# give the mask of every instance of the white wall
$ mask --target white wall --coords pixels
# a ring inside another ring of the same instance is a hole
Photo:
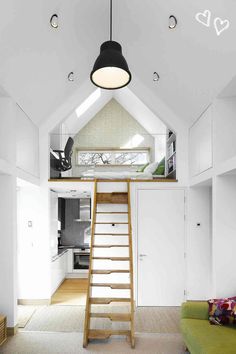
[[[14,327],[17,323],[17,287],[16,264],[16,188],[16,184],[15,177],[1,174],[0,177],[0,222],[1,226],[0,241],[0,285],[0,313],[7,315],[7,327]]]
[[[16,117],[17,115],[16,124],[16,164],[18,168],[31,175],[35,177],[39,177],[39,134],[38,129],[20,108],[16,105]]]
[[[235,296],[236,290],[236,283],[235,279],[236,267],[235,259],[236,239],[236,219],[235,215],[236,207],[236,175],[224,175],[226,176],[215,177],[213,183],[214,190],[213,203],[213,276],[214,296],[219,297]]]
[[[213,108],[214,119],[213,130],[214,154],[214,163],[215,165],[220,163],[235,156],[236,154],[236,97],[229,97],[231,98],[217,99],[215,102]]]
[[[203,186],[201,187],[190,188],[187,199],[188,203],[188,213],[187,217],[188,223],[187,248],[187,298],[190,300],[201,300],[210,298],[212,294],[212,281],[211,277],[212,271],[212,187]],[[200,222],[200,226],[196,225]]]
[[[58,253],[58,238],[57,240],[58,234],[58,196],[56,192],[50,191],[50,234],[51,242],[50,240],[51,255],[54,256]]]
[[[1,124],[0,129],[0,158],[10,164],[15,165],[16,145],[15,146],[16,128],[15,130],[16,107],[13,101],[8,97],[0,97],[0,120]]]
[[[7,315],[7,327],[14,327],[17,322],[17,314],[16,308],[17,302],[16,285],[17,281],[16,274],[16,181],[14,176],[16,155],[15,118],[16,111],[14,102],[8,97],[0,97],[0,119],[1,123],[0,130],[0,204],[0,222],[1,226],[0,241],[0,282],[1,286],[0,295],[0,313]]]
[[[17,215],[18,225],[17,229],[18,249],[18,299],[50,299],[50,274],[47,267],[49,258],[50,256],[48,250],[49,240],[47,235],[43,233],[42,226],[42,211],[44,207],[43,203],[41,203],[41,192],[39,187],[18,179],[17,206]],[[28,222],[32,222],[32,227],[29,227]]]
[[[189,156],[190,176],[192,177],[197,175],[203,172],[212,167],[212,107],[210,106],[203,114],[194,124],[190,129],[189,136]]]

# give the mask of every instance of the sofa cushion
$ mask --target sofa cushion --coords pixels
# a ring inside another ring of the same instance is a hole
[[[144,172],[144,170],[149,164],[150,163],[146,163],[146,164],[139,167],[136,171],[137,172]]]
[[[189,301],[184,303],[183,302],[181,309],[181,318],[185,318],[198,319],[208,320],[209,317],[208,312],[208,303],[205,301]]]
[[[157,162],[152,162],[154,163],[150,163],[147,167],[145,167],[143,172],[153,174],[157,168],[159,163]]]
[[[208,320],[191,319],[183,318],[181,320],[181,328],[185,343],[188,348],[192,354],[236,354],[236,328],[229,326],[211,326]]]
[[[223,299],[212,299],[208,301],[209,307],[209,320],[211,324],[218,325],[223,325],[236,324],[236,303],[235,298],[225,298]]]

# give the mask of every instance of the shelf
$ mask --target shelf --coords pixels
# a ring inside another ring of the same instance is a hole
[[[176,140],[176,136],[174,132],[170,137],[170,138],[167,139],[167,145],[169,145],[174,141]]]
[[[86,220],[80,219],[74,219],[75,222],[91,222],[91,219]]]
[[[176,172],[176,168],[174,169],[170,172],[168,173],[166,177],[167,177],[173,173]]]
[[[167,161],[171,158],[176,154],[176,151],[174,151],[167,159]]]

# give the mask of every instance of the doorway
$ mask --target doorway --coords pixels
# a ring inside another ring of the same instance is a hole
[[[137,224],[138,252],[137,266],[138,272],[138,294],[137,298],[138,306],[180,306],[184,300],[185,278],[185,219],[184,190],[168,190],[138,190],[138,220]]]

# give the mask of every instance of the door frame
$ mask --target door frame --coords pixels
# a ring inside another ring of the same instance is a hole
[[[187,226],[188,228],[187,221],[187,187],[169,187],[171,186],[166,187],[162,185],[156,186],[157,183],[154,184],[156,185],[148,186],[144,184],[138,186],[134,184],[133,197],[134,204],[132,209],[135,211],[132,216],[133,231],[134,257],[134,284],[135,282],[134,293],[135,297],[136,307],[141,307],[138,302],[139,295],[138,292],[139,266],[138,268],[138,246],[139,242],[138,237],[138,209],[139,205],[138,200],[138,195],[139,191],[146,190],[183,190],[184,194],[184,240],[184,287],[185,293],[183,298],[185,302],[187,298]],[[145,306],[148,307],[153,307],[151,306]]]

